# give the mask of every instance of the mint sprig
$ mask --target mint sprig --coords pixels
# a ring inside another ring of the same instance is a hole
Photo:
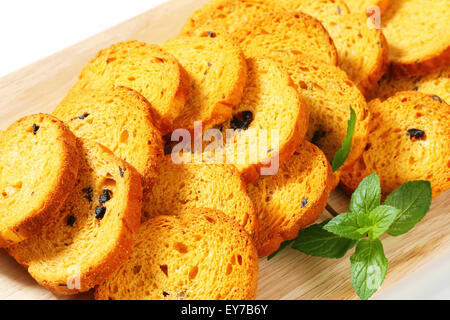
[[[429,210],[432,197],[431,186],[428,181],[414,181],[406,183],[389,195],[385,202],[381,204],[381,190],[379,177],[374,173],[363,180],[353,194],[349,206],[349,212],[340,215],[328,221],[313,225],[299,232],[298,236],[293,242],[292,248],[309,255],[328,258],[340,258],[356,245],[356,249],[350,258],[351,262],[350,279],[354,289],[361,299],[369,299],[382,284],[385,278],[388,266],[388,262],[385,256],[383,246],[379,238],[385,233],[395,236],[408,232],[424,217]]]
[[[344,164],[347,159],[351,149],[354,132],[356,124],[356,114],[353,108],[350,106],[350,118],[348,122],[347,132],[340,149],[337,151],[331,164],[333,172],[335,172]]]

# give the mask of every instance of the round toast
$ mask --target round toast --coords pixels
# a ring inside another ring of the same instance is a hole
[[[196,29],[202,28],[203,29],[208,28],[212,31],[220,30],[227,32],[232,35],[242,24],[246,24],[251,20],[264,14],[271,11],[276,10],[276,8],[265,0],[213,0],[205,5],[191,16],[185,24],[180,34],[190,35],[194,34]]]
[[[193,209],[184,214],[175,216],[158,216],[144,223],[141,227],[134,244],[132,253],[125,264],[98,287],[95,292],[95,298],[99,300],[244,300],[255,299],[257,287],[258,269],[258,260],[256,248],[247,233],[233,220],[220,212],[208,209]]]
[[[188,75],[175,58],[157,45],[150,45],[137,41],[129,41],[116,43],[110,47],[99,52],[95,58],[84,68],[74,89],[107,89],[116,86],[124,86],[135,90],[150,102],[157,122],[163,135],[171,132],[175,118],[179,116],[189,96],[190,86]]]
[[[382,28],[390,47],[389,54],[389,60],[391,64],[392,72],[397,76],[402,76],[425,75],[437,70],[441,69],[450,63],[450,1],[446,0],[435,0],[431,1],[423,0],[398,0],[392,2],[387,10],[383,15],[382,24]]]
[[[309,124],[306,139],[319,147],[331,162],[341,146],[347,131],[348,121],[350,117],[350,107],[354,108],[357,118],[350,153],[343,167],[349,166],[359,158],[367,144],[370,117],[365,98],[340,68],[307,58],[289,54],[273,53],[271,57],[283,64],[289,74],[301,97],[307,105],[309,110]]]
[[[248,194],[255,204],[258,217],[260,221],[260,229],[256,243],[258,253],[260,257],[269,255],[276,251],[283,241],[296,238],[300,230],[315,222],[325,209],[328,197],[335,185],[334,178],[330,164],[321,150],[309,142],[304,141],[289,160],[281,167],[279,173],[274,176],[261,177],[254,183],[247,186]]]
[[[308,108],[299,95],[286,70],[277,62],[268,58],[251,58],[247,60],[248,70],[248,79],[243,98],[240,104],[233,110],[233,117],[221,126],[222,134],[226,142],[223,152],[224,158],[221,162],[234,164],[238,169],[245,183],[250,183],[256,180],[261,174],[275,174],[280,166],[289,159],[303,139],[308,127]],[[209,161],[207,152],[205,154],[207,161]]]
[[[38,114],[25,117],[15,122],[0,135],[0,248],[4,248],[29,238],[39,233],[46,224],[57,214],[58,210],[73,190],[78,173],[79,159],[75,136],[63,122],[50,115],[44,114]]]
[[[72,90],[56,108],[52,114],[65,122],[78,137],[92,140],[100,143],[112,151],[116,156],[129,163],[142,175],[144,189],[150,189],[158,174],[158,165],[164,154],[161,134],[153,122],[151,110],[149,102],[134,90],[123,87],[115,87],[111,89],[99,90]]]
[[[384,100],[392,96],[396,93],[402,91],[416,91],[431,95],[435,95],[439,97],[448,104],[450,104],[450,65],[442,69],[425,76],[399,77],[395,77],[390,74],[385,75],[377,84],[373,91],[369,94],[372,99],[378,98]]]
[[[315,18],[301,12],[274,11],[263,15],[250,21],[237,30],[234,36],[240,43],[242,49],[247,57],[251,56],[268,54],[271,52],[289,52],[295,54],[308,55],[331,65],[337,65],[338,61],[337,51],[329,34],[320,22]]]
[[[133,167],[113,155],[111,151],[97,143],[86,140],[78,141],[82,157],[78,177],[75,188],[58,214],[42,231],[39,235],[8,248],[8,252],[21,264],[26,267],[31,275],[37,282],[56,294],[69,295],[87,291],[101,283],[126,260],[132,247],[133,237],[140,225],[142,189],[139,174]]]
[[[175,56],[189,75],[191,84],[191,91],[189,99],[180,115],[174,120],[174,129],[182,128],[193,131],[195,121],[202,121],[203,129],[205,130],[228,119],[232,115],[233,106],[239,103],[242,97],[247,77],[247,69],[244,56],[240,48],[231,37],[224,34],[215,34],[206,31],[196,36],[183,36],[170,40],[162,45],[163,49]]]
[[[347,170],[341,177],[342,184],[351,190],[355,189],[364,177],[374,172],[379,176],[383,195],[386,196],[406,182],[416,180],[430,180],[433,198],[450,188],[450,106],[436,96],[432,96],[417,92],[406,91],[398,93],[382,102],[378,99],[369,102],[369,109],[373,115],[367,147],[361,158],[354,167]]]
[[[243,182],[238,171],[234,166],[225,164],[174,164],[171,155],[167,155],[160,164],[160,173],[152,190],[148,195],[144,195],[143,216],[144,221],[159,215],[181,214],[197,207],[216,209],[235,219],[254,239],[257,235],[258,223],[252,201],[248,196]]]

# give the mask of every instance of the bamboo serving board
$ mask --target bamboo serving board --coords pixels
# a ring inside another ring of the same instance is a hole
[[[99,50],[119,41],[134,39],[152,43],[160,43],[177,35],[188,16],[210,0],[172,0],[141,15],[60,52],[0,79],[0,129],[5,129],[14,121],[26,115],[41,112],[50,113],[74,83],[82,68]],[[322,259],[307,256],[291,249],[286,249],[270,262],[261,258],[258,299],[357,299],[349,280],[350,263],[348,257],[337,260]],[[431,211],[421,223],[411,232],[400,237],[387,237],[383,240],[386,255],[389,261],[389,270],[384,284],[375,296],[429,263],[445,255],[450,255],[450,192],[446,192],[433,202]],[[2,250],[0,250],[0,299],[92,299],[92,293],[66,297],[56,296],[37,285],[27,272]],[[348,208],[348,198],[337,189],[329,198],[329,205],[338,213],[346,212]],[[332,217],[330,213],[324,212],[321,219],[327,219]]]

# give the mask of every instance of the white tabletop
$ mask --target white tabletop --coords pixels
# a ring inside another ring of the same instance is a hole
[[[95,34],[152,8],[166,1],[164,0],[54,0],[14,0],[14,1],[0,1],[0,31],[2,46],[0,53],[0,77],[30,64],[38,60],[78,42]],[[450,299],[450,254],[407,277],[394,287],[378,295],[378,299]]]

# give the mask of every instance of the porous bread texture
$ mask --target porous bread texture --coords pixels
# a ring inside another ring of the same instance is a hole
[[[386,196],[406,182],[416,180],[428,180],[431,184],[433,198],[450,188],[450,106],[438,98],[414,91],[403,91],[382,102],[378,99],[369,102],[369,108],[374,117],[370,127],[369,141],[366,150],[356,165],[341,176],[341,182],[349,189],[354,190],[364,177],[374,172],[379,175],[383,195]],[[420,130],[424,133],[411,134],[407,131],[414,129]]]
[[[392,70],[396,76],[421,75],[425,75],[442,68],[450,63],[450,1],[446,0],[435,0],[431,1],[423,0],[398,0],[392,2],[386,12],[383,16],[382,23],[383,32],[389,45],[389,59]]]
[[[158,177],[152,191],[144,197],[143,210],[143,217],[144,221],[159,215],[183,214],[197,207],[216,209],[233,218],[254,238],[257,234],[258,224],[253,203],[247,194],[245,186],[235,166],[224,164],[175,164],[171,155],[167,155],[160,164],[161,173]]]
[[[80,140],[79,145],[82,157],[78,177],[75,188],[58,214],[38,235],[9,248],[8,251],[19,263],[23,265],[37,282],[56,294],[68,295],[87,291],[104,281],[108,276],[124,263],[130,253],[134,236],[140,225],[142,189],[139,174],[133,167],[113,155],[111,151],[97,143],[86,140]],[[101,200],[100,195],[108,194],[110,199]],[[99,207],[104,207],[105,212],[97,212]]]
[[[392,96],[397,92],[404,91],[416,91],[431,95],[436,95],[442,99],[448,104],[450,104],[450,65],[442,69],[425,76],[400,77],[400,78],[395,77],[390,74],[385,75],[378,83],[374,90],[369,94],[372,99],[378,98],[384,100]]]
[[[51,115],[43,114],[38,114],[25,117],[15,122],[0,135],[0,249],[22,241],[39,233],[44,226],[57,214],[58,210],[72,191],[78,174],[79,160],[75,137],[66,125]]]
[[[264,169],[268,170],[263,174],[276,174],[271,169],[277,169],[276,162],[280,166],[289,159],[303,139],[308,127],[308,108],[299,95],[286,70],[273,59],[259,57],[247,59],[248,71],[248,79],[243,98],[240,104],[234,108],[233,117],[221,126],[223,136],[226,143],[223,152],[223,158],[218,157],[221,163],[230,163],[235,165],[239,171],[245,183],[250,183],[256,180]],[[207,162],[217,160],[217,154],[214,154],[212,159],[208,158],[208,153],[204,152],[204,156]],[[244,119],[246,115],[250,115],[249,119]]]
[[[176,57],[189,75],[191,84],[191,91],[189,99],[180,115],[174,122],[174,129],[183,128],[193,131],[195,121],[201,121],[204,130],[223,122],[230,117],[234,105],[238,104],[242,97],[247,77],[247,69],[244,56],[240,48],[230,36],[223,34],[214,34],[204,31],[198,35],[189,37],[183,36],[170,40],[162,45],[164,49]]]
[[[331,23],[324,23],[335,44],[339,58],[339,67],[345,71],[352,82],[356,85],[365,96],[370,92],[388,68],[388,45],[381,29],[369,27],[367,21],[367,17],[360,13],[350,13]]]
[[[270,56],[284,65],[301,97],[309,108],[309,125],[305,140],[311,141],[323,151],[331,163],[336,153],[340,148],[347,132],[348,122],[350,118],[350,107],[354,108],[357,119],[350,152],[348,157],[343,166],[347,167],[357,160],[362,153],[366,145],[368,136],[370,115],[368,111],[367,104],[364,97],[356,87],[348,78],[345,72],[338,68],[306,57],[274,52]]]
[[[172,131],[174,119],[179,116],[189,96],[190,86],[188,75],[175,58],[157,45],[150,45],[137,41],[129,41],[117,43],[99,52],[95,58],[84,68],[74,89],[105,89],[117,86],[124,86],[135,90],[147,99],[150,103],[160,129],[164,135]]]
[[[162,137],[153,120],[149,102],[134,90],[123,87],[115,87],[110,89],[88,90],[72,90],[54,110],[53,115],[65,122],[78,137],[93,140],[110,149],[115,155],[131,164],[142,175],[144,188],[150,190],[158,174],[158,166],[164,155]]]
[[[279,173],[274,176],[261,177],[254,183],[247,186],[248,194],[255,204],[258,217],[260,221],[260,229],[256,243],[258,251],[260,257],[269,255],[276,251],[283,241],[296,238],[300,230],[315,222],[325,209],[328,197],[335,184],[330,164],[321,150],[309,142],[304,141],[289,160],[281,167]]]
[[[294,54],[308,55],[331,65],[337,65],[338,61],[336,49],[330,36],[326,30],[318,20],[304,13],[300,12],[274,11],[265,14],[254,19],[243,25],[235,32],[234,36],[240,43],[242,49],[247,57],[251,56],[268,54],[271,52],[290,52]]]
[[[383,13],[389,6],[391,1],[389,0],[345,0],[345,1],[352,12],[358,12],[365,13],[369,15],[373,14],[372,10],[370,10],[372,7],[377,6],[380,8],[380,13]]]
[[[242,25],[246,24],[253,19],[271,11],[276,10],[276,8],[265,0],[213,0],[205,5],[191,16],[185,24],[180,34],[190,35],[194,34],[196,29],[201,28],[213,31],[221,30],[227,32],[231,35]]]
[[[256,298],[258,271],[258,260],[256,248],[247,233],[234,221],[221,212],[208,209],[193,209],[179,216],[158,216],[144,223],[141,227],[133,247],[133,251],[125,264],[96,289],[95,296],[97,300],[247,300]]]

